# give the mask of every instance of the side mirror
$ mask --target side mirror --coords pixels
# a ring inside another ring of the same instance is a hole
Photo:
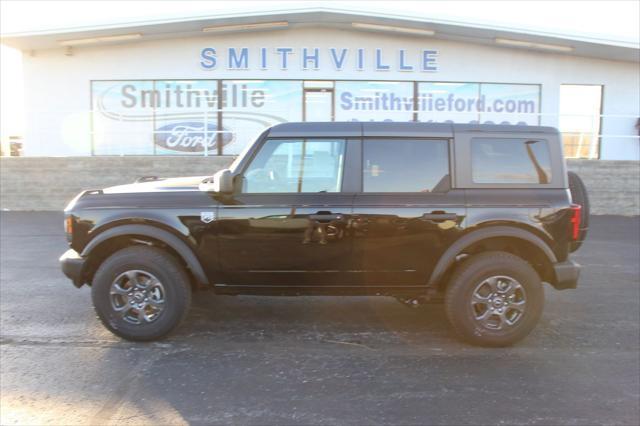
[[[229,169],[224,169],[217,172],[211,177],[204,179],[199,185],[199,189],[202,191],[220,193],[233,193],[233,177]]]

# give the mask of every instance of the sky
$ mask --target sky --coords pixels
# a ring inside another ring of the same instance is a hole
[[[195,16],[202,16],[231,13],[250,10],[255,12],[285,10],[315,7],[333,7],[358,11],[372,11],[391,14],[496,25],[547,32],[563,35],[586,36],[609,40],[636,43],[640,40],[640,0],[616,1],[443,1],[377,1],[373,0],[357,1],[340,0],[306,1],[78,1],[33,1],[1,0],[0,5],[0,30],[2,34],[40,31],[88,26]],[[20,133],[23,126],[21,111],[22,105],[21,54],[3,45],[0,52],[0,95],[1,99],[0,118],[2,133]]]

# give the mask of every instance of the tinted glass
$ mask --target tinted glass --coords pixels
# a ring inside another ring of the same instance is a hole
[[[534,184],[538,183],[542,184],[551,182],[551,171],[550,156],[548,144],[546,140],[477,138],[472,140],[471,144],[472,154],[472,174],[474,183]]]
[[[340,192],[344,164],[345,140],[305,140],[268,140],[262,147],[247,169],[244,174],[243,193],[295,193]]]
[[[449,171],[448,144],[443,140],[379,140],[372,139],[364,141],[363,152],[363,192],[430,192],[434,190],[448,187]]]

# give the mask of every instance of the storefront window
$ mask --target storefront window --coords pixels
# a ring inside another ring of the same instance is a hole
[[[418,120],[422,122],[452,122],[463,123],[478,122],[479,118],[478,101],[480,93],[480,85],[475,83],[462,83],[435,82],[431,83],[418,83]]]
[[[183,81],[154,81],[154,88],[159,97],[154,112],[154,151],[156,155],[217,155],[217,142],[221,139],[223,146],[230,138],[222,132],[218,140],[217,115],[218,106],[217,85],[217,80],[185,80]]]
[[[223,148],[223,154],[228,155],[236,155],[242,152],[245,146],[253,141],[265,128],[279,123],[295,121],[302,121],[302,81],[224,80],[222,84],[223,97],[222,114],[222,122],[223,130],[228,133],[229,140]]]
[[[417,104],[418,120],[424,122],[488,123],[499,124],[516,124],[537,125],[539,121],[539,108],[540,86],[534,85],[477,83],[423,82],[418,84],[418,100]]]
[[[335,82],[335,121],[412,121],[414,107],[413,82],[372,82],[339,81]]]
[[[540,89],[540,85],[508,84],[490,84],[484,83],[480,85],[480,101],[481,105],[480,118],[480,123],[509,124],[539,125],[539,109]]]
[[[596,85],[560,85],[560,109],[559,126],[562,133],[565,156],[569,158],[598,158],[599,150],[600,120],[602,96],[602,86]]]
[[[92,86],[92,154],[97,155],[154,155],[153,133],[154,103],[156,102],[154,92],[154,83],[150,81],[93,81]]]
[[[96,81],[92,83],[93,113],[93,155],[217,155],[217,80],[185,81]]]
[[[225,80],[156,80],[152,81],[92,81],[92,151],[94,155],[237,155],[266,128],[279,123],[297,121],[403,121],[480,123],[538,124],[540,85],[435,82],[357,81]]]

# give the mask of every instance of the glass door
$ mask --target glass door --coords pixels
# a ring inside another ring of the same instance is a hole
[[[334,91],[331,89],[313,89],[305,88],[304,93],[304,121],[311,122],[320,122],[333,121],[334,117]]]

